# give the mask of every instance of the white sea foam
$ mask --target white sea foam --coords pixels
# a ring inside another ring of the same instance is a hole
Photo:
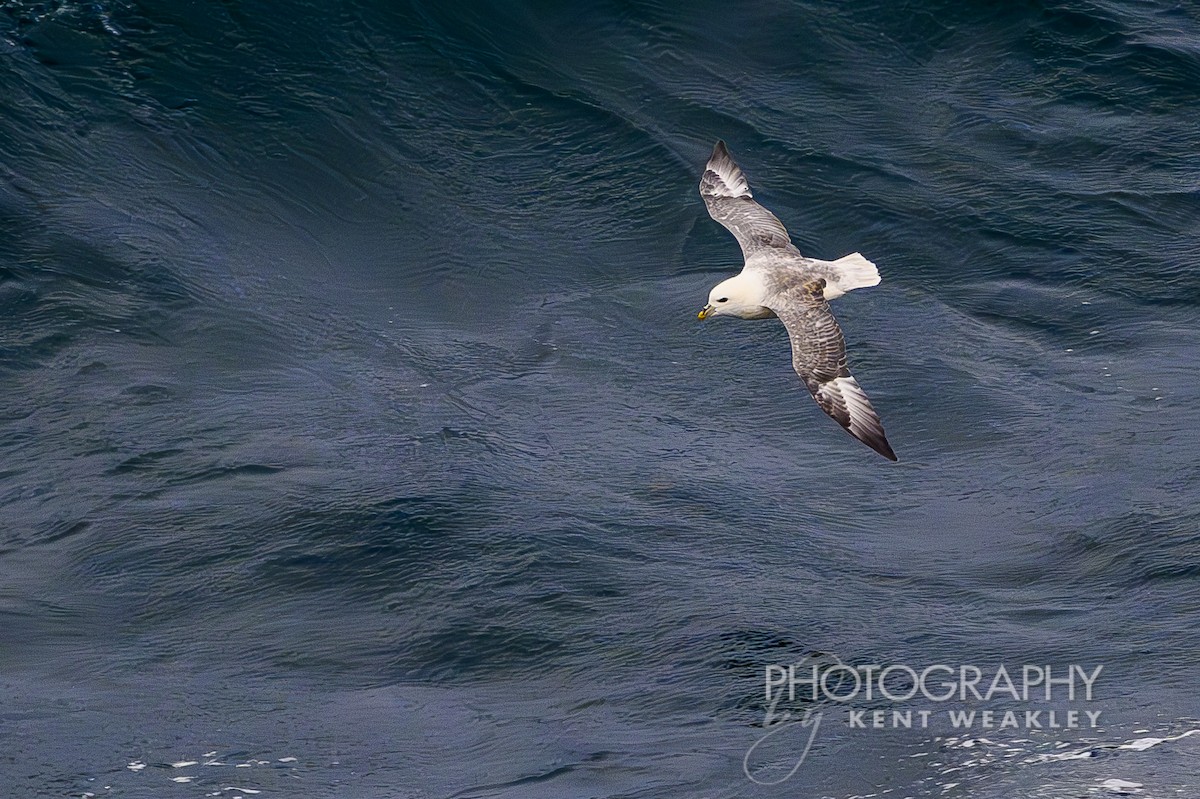
[[[1138,751],[1142,751],[1166,742],[1178,740],[1188,737],[1194,734],[1200,734],[1200,729],[1192,729],[1178,735],[1160,738],[1150,737],[1140,738],[1117,747],[1123,749],[1130,749]]]
[[[1124,741],[1087,737],[1070,740],[1058,740],[1051,738],[1025,738],[996,742],[985,738],[951,737],[934,739],[941,752],[919,751],[910,757],[935,757],[926,762],[936,771],[936,779],[944,791],[962,782],[962,775],[973,770],[977,771],[1002,762],[1009,768],[1043,768],[1046,764],[1075,762],[1073,774],[1085,778],[1108,765],[1118,762],[1127,773],[1126,777],[1112,777],[1110,773],[1094,777],[1096,784],[1088,786],[1088,790],[1123,795],[1143,794],[1142,784],[1131,780],[1137,773],[1138,763],[1136,759],[1111,760],[1104,756],[1123,750],[1133,755],[1161,745],[1169,745],[1200,733],[1200,728],[1185,728],[1182,732],[1154,737],[1131,737]],[[1137,729],[1133,735],[1141,735],[1149,730]],[[1096,766],[1083,764],[1095,760]]]

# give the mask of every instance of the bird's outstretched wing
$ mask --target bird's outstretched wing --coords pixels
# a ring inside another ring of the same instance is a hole
[[[785,228],[777,217],[754,200],[744,173],[732,159],[723,141],[717,141],[698,188],[711,217],[730,231],[740,244],[745,260],[749,261],[753,255],[773,250],[797,256],[801,255],[792,244]]]
[[[792,286],[778,293],[770,306],[787,328],[791,340],[794,368],[812,394],[818,405],[853,436],[883,456],[893,461],[899,460],[887,440],[879,416],[847,367],[844,337],[824,297],[825,279],[818,278]]]

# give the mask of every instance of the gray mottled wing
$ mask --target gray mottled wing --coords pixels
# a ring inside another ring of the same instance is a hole
[[[749,261],[753,255],[774,251],[796,256],[801,255],[791,243],[788,233],[777,217],[754,200],[744,173],[732,159],[723,141],[717,141],[700,183],[700,193],[712,218],[730,231],[740,244],[745,260]]]
[[[880,418],[847,367],[844,337],[824,297],[825,279],[819,278],[783,290],[769,306],[778,316],[788,330],[791,341],[794,367],[820,407],[857,439],[892,461],[898,460],[887,440]]]

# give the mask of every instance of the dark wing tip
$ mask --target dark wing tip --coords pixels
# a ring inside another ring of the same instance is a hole
[[[893,462],[898,462],[898,458],[888,442],[881,432],[877,436],[873,435],[869,436],[854,436],[879,454]]]
[[[898,458],[887,440],[881,421],[866,395],[853,377],[848,374],[822,382],[809,377],[805,377],[805,383],[820,407],[853,437],[891,461],[896,462]]]
[[[743,172],[730,155],[723,140],[718,140],[708,161],[701,179],[700,192],[704,198],[753,198],[748,182]],[[732,230],[728,223],[714,216]],[[782,228],[775,219],[777,227]],[[735,237],[739,235],[735,229]]]
[[[865,419],[853,418],[848,414],[827,411],[850,435],[890,461],[897,462],[898,458],[887,440],[881,423],[872,408],[870,416]]]

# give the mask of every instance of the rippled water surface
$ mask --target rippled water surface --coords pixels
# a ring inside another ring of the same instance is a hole
[[[16,796],[597,797],[949,796],[982,797],[1186,796],[1199,792],[1200,470],[1200,313],[1200,12],[1192,3],[584,2],[199,2],[2,3],[0,10],[0,794]],[[786,333],[778,322],[695,321],[709,287],[741,266],[736,242],[707,216],[695,186],[716,139],[725,138],[762,202],[781,216],[802,252],[827,259],[858,250],[878,264],[884,282],[836,301],[854,371],[882,416],[901,462],[888,464],[821,415],[791,370]],[[1091,701],[791,702],[776,712],[824,714],[801,767],[809,728],[772,726],[763,691],[768,666],[822,661],[850,664],[1103,666]],[[1095,728],[856,729],[849,712],[904,709],[1101,711]]]

